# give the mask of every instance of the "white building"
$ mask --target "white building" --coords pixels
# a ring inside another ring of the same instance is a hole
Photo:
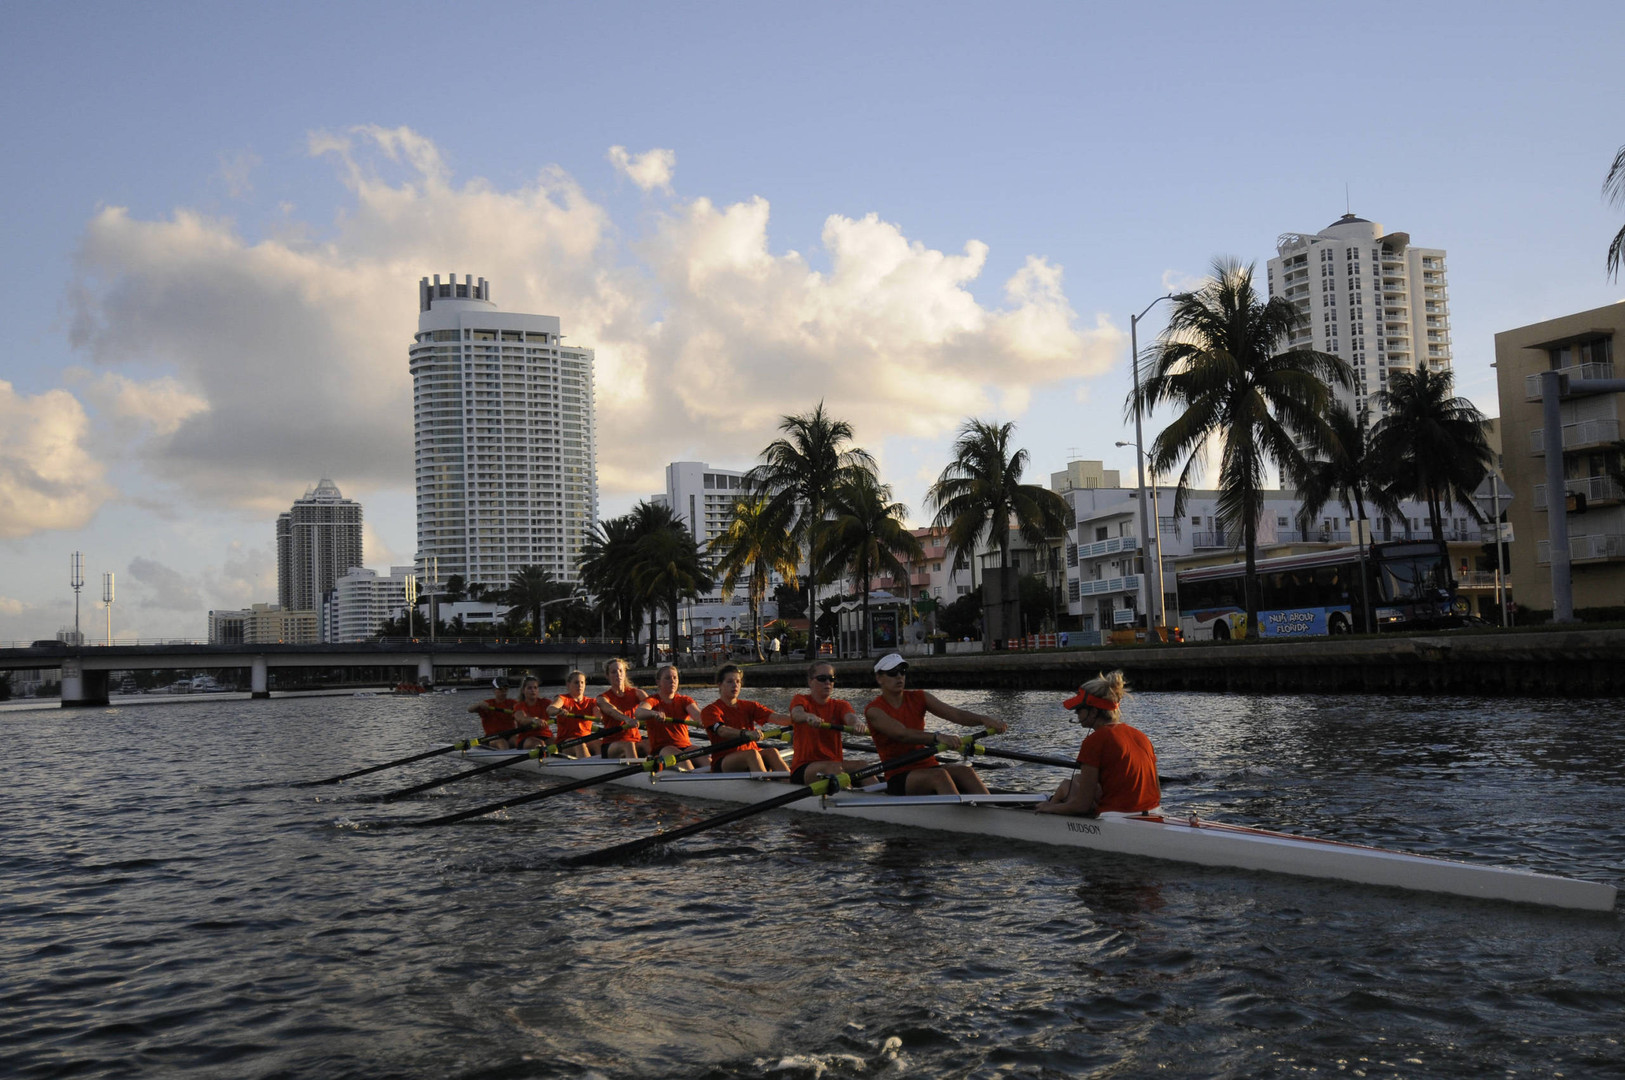
[[[421,280],[418,330],[409,355],[413,380],[419,574],[434,564],[440,582],[461,574],[470,585],[504,588],[521,566],[538,565],[562,582],[576,581],[580,549],[597,519],[593,350],[564,345],[558,317],[499,311],[485,279],[441,282],[439,275]]]
[[[1268,261],[1269,294],[1291,299],[1309,320],[1308,326],[1288,343],[1291,347],[1307,347],[1341,356],[1355,370],[1353,391],[1337,390],[1338,397],[1352,408],[1369,407],[1373,422],[1383,414],[1374,396],[1386,388],[1390,370],[1448,370],[1452,363],[1444,250],[1413,247],[1407,233],[1385,233],[1380,224],[1347,214],[1314,236],[1289,232],[1278,237],[1278,256]]]
[[[324,478],[276,518],[276,536],[278,567],[278,605],[285,610],[315,610],[319,600],[331,592],[340,576],[363,563],[363,512],[360,503],[344,498],[332,479]]]
[[[412,566],[393,566],[386,577],[374,570],[358,566],[339,578],[323,609],[322,640],[332,642],[358,642],[372,639],[384,622],[398,618],[406,608],[408,580],[415,574]]]
[[[679,521],[684,522],[703,554],[713,539],[726,532],[732,517],[733,505],[743,492],[745,472],[716,468],[704,462],[679,461],[666,466],[666,491],[650,497],[650,503],[668,506]],[[685,599],[679,617],[683,624],[682,632],[694,636],[696,649],[702,646],[708,629],[716,637],[729,628],[743,634],[750,633],[750,616],[746,584],[742,583],[739,592],[726,597],[719,587],[691,601]],[[768,598],[762,617],[764,622],[777,615],[777,605],[770,599],[776,579],[768,587]],[[706,564],[714,567],[715,560],[707,557]]]

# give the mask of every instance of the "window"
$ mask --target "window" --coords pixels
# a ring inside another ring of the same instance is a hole
[[[1095,530],[1095,538],[1097,542],[1108,539],[1109,532],[1108,527],[1097,527]]]

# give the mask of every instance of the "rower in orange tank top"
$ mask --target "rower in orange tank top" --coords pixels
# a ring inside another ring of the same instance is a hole
[[[760,726],[765,723],[788,725],[791,718],[776,713],[758,702],[739,699],[743,683],[743,673],[737,665],[727,664],[718,669],[718,699],[702,710],[701,717],[708,737],[714,745],[744,737],[753,740],[727,751],[715,752],[711,757],[711,772],[788,772],[787,767],[775,749],[759,747],[754,740],[761,737]]]
[[[523,729],[515,735],[516,744],[519,749],[531,749],[545,745],[552,737],[552,729],[548,722],[548,702],[541,697],[538,680],[532,676],[526,676],[522,682],[520,700],[515,706],[516,722]]]
[[[668,664],[661,667],[657,673],[657,694],[644,702],[637,710],[637,716],[648,732],[649,754],[654,755],[669,747],[678,751],[691,748],[688,724],[702,724],[701,712],[693,698],[677,692],[680,681],[676,666]],[[691,761],[685,760],[677,765],[680,770],[687,771],[693,768]]]
[[[560,743],[591,734],[593,721],[599,719],[600,713],[596,700],[586,694],[587,675],[582,671],[574,670],[567,675],[565,693],[555,698],[548,708],[549,715],[555,719]],[[578,758],[597,754],[600,743],[596,740],[561,749],[561,755]]]
[[[868,730],[850,703],[832,696],[836,678],[833,665],[826,661],[817,661],[808,670],[808,691],[793,697],[789,714],[794,723],[792,736],[793,766],[791,783],[807,783],[819,777],[864,767],[868,762],[846,760],[842,739],[844,734],[865,734]],[[826,729],[821,724],[841,725],[846,731]]]
[[[646,753],[647,747],[640,739],[636,712],[649,696],[640,689],[630,684],[627,678],[627,665],[625,659],[615,658],[605,663],[605,672],[610,687],[598,696],[597,701],[606,725],[622,727],[622,731],[603,740],[602,751],[604,757],[630,759]]]
[[[1002,734],[1007,726],[1001,721],[945,704],[928,692],[904,689],[909,665],[900,654],[892,653],[881,658],[873,669],[882,692],[865,707],[865,717],[882,763],[936,742],[957,750],[963,743],[960,737],[932,732],[925,728],[925,717],[929,713],[963,726],[983,727]],[[941,765],[933,757],[886,772],[887,793],[892,795],[957,794],[987,794],[987,789],[970,765]]]

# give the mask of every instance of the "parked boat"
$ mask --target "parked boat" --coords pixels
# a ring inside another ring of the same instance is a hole
[[[929,796],[890,796],[878,785],[792,803],[782,809],[851,819],[1226,868],[1261,871],[1494,900],[1603,911],[1615,908],[1616,886],[1507,867],[1484,865],[1213,821],[1171,812],[1150,815],[1105,813],[1093,818],[1035,814],[1030,808],[1046,796],[1031,794]],[[614,785],[676,797],[739,804],[764,801],[787,792],[786,775],[671,771],[610,780]],[[550,758],[514,766],[536,771],[550,781],[576,780],[625,768],[626,761]],[[468,758],[493,761],[511,752],[476,749],[464,752]]]

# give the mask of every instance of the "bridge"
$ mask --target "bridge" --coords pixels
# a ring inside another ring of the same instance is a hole
[[[536,642],[479,639],[442,641],[408,640],[300,645],[187,644],[76,646],[55,642],[0,649],[0,670],[61,669],[62,707],[105,706],[109,701],[109,672],[145,670],[249,670],[253,698],[269,697],[269,674],[272,669],[374,667],[414,668],[417,682],[434,682],[436,668],[527,668],[545,683],[561,683],[572,668],[595,673],[606,659],[622,654],[620,641]]]

